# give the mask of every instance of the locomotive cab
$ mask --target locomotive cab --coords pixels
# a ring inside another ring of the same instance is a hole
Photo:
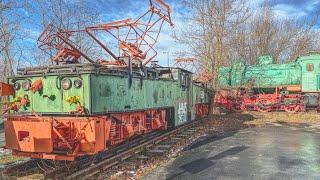
[[[299,63],[301,67],[301,80],[302,80],[301,84],[302,92],[309,93],[316,92],[320,92],[320,55],[318,54],[309,54],[311,55],[303,56],[302,56],[297,59],[297,63]]]
[[[315,107],[319,106],[319,102],[320,82],[320,54],[316,53],[310,53],[310,54],[302,56],[297,59],[297,63],[299,63],[301,67],[301,91],[304,95],[304,100],[306,105],[310,107]]]

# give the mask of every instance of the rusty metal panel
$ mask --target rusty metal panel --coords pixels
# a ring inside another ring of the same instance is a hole
[[[6,147],[8,148],[20,151],[29,152],[45,152],[49,153],[53,151],[52,136],[52,123],[48,121],[44,122],[34,121],[30,121],[10,120],[10,119],[4,122],[5,131]]]
[[[209,90],[204,87],[198,86],[199,85],[194,85],[193,88],[193,96],[194,104],[208,104],[210,103],[210,96],[208,91]],[[195,111],[195,105],[194,106],[193,110]],[[194,113],[194,119],[195,117],[195,112]]]
[[[127,78],[119,76],[103,75],[92,75],[91,80],[92,94],[92,113],[102,113],[122,111],[131,111],[149,109],[155,108],[174,107],[175,109],[175,125],[179,125],[185,123],[188,119],[188,113],[187,102],[188,90],[182,90],[179,81],[154,80],[148,79],[143,80],[142,87],[140,83],[140,79],[136,78],[133,79],[132,87],[129,88]],[[194,115],[192,103],[190,108],[191,112],[191,119]]]
[[[150,80],[144,80],[141,87],[140,79],[136,78],[133,79],[132,87],[129,88],[127,79],[119,76],[101,75],[98,76],[92,75],[91,81],[92,93],[92,100],[93,102],[92,107],[93,113],[109,112],[120,111],[129,111],[146,109],[162,107],[168,107],[173,106],[172,99],[177,96],[180,91],[177,85],[172,85],[176,83],[172,81]]]
[[[16,83],[19,83],[21,87],[27,80],[31,83],[37,80],[38,79],[42,79],[43,87],[42,91],[36,92],[34,93],[29,90],[26,90],[22,87],[19,88],[19,90],[16,90],[15,96],[10,99],[12,100],[15,98],[21,97],[25,96],[30,102],[26,105],[22,107],[20,107],[19,112],[31,112],[32,109],[37,112],[60,112],[62,111],[61,100],[61,95],[59,89],[57,89],[56,84],[56,76],[49,76],[45,78],[41,77],[28,77],[22,78],[16,81]]]
[[[33,109],[36,112],[63,112],[62,105],[62,99],[60,91],[57,87],[57,78],[59,77],[54,76],[50,76],[46,78],[45,79],[40,77],[31,78],[32,83],[34,80],[38,79],[42,79],[43,87],[42,91],[34,93],[30,91],[25,92],[27,91],[22,90],[24,94],[25,93],[28,93],[33,98],[30,98],[30,105],[29,107]],[[30,111],[30,109],[27,110]]]
[[[31,112],[33,110],[38,113],[50,114],[59,113],[68,114],[76,109],[77,104],[68,102],[68,97],[79,97],[79,102],[85,109],[87,114],[103,114],[111,112],[115,112],[136,111],[150,109],[174,107],[175,117],[175,125],[183,124],[187,121],[195,118],[194,104],[201,102],[206,102],[207,98],[204,88],[189,84],[188,88],[181,86],[181,77],[177,80],[167,80],[143,79],[142,84],[140,78],[133,78],[132,86],[129,89],[128,82],[128,77],[118,75],[102,74],[89,73],[87,74],[80,74],[66,77],[71,79],[72,85],[68,90],[61,87],[61,81],[64,77],[59,76],[33,77],[23,77],[16,81],[21,84],[25,81],[35,82],[37,79],[41,79],[44,87],[38,92],[25,91],[22,87],[16,91],[15,97],[12,97],[11,100],[17,97],[27,96],[30,101],[28,105],[20,108],[18,112]],[[75,88],[73,82],[78,78],[82,78],[83,83],[81,88]],[[205,97],[201,99],[200,94]]]
[[[73,96],[75,96],[79,97],[79,101],[80,105],[85,107],[88,108],[88,107],[85,100],[86,100],[88,96],[87,97],[84,95],[88,93],[84,91],[87,86],[88,83],[87,76],[82,76],[85,77],[81,79],[83,79],[83,85],[79,88],[74,87],[74,84],[72,85],[70,89],[65,90],[62,88],[60,89],[62,96],[62,105],[63,109],[62,112],[71,112],[76,110],[77,103],[71,103],[67,101],[67,99]],[[73,83],[79,77],[68,77],[68,76],[64,78],[69,78]]]
[[[9,96],[14,94],[14,90],[12,86],[8,84],[1,82],[0,83],[0,96]]]
[[[14,101],[14,99],[18,98],[25,97],[29,100],[28,104],[20,107],[19,112],[30,112],[33,110],[39,113],[69,113],[76,110],[76,104],[70,104],[65,100],[70,96],[77,96],[80,98],[79,102],[90,114],[90,96],[89,91],[90,93],[89,80],[89,75],[85,74],[81,75],[83,85],[79,88],[74,88],[74,80],[80,77],[69,77],[72,83],[71,89],[65,90],[61,88],[61,76],[51,76],[41,77],[43,76],[35,77],[28,77],[20,78],[13,82],[20,84],[21,87],[24,82],[29,81],[32,85],[32,83],[41,78],[43,87],[39,92],[34,93],[30,90],[26,90],[22,87],[15,91],[15,95],[10,97],[10,101]]]

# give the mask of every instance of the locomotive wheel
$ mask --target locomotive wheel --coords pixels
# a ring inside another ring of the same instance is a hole
[[[243,103],[234,103],[231,108],[232,111],[237,112],[241,112],[245,110],[245,107]]]
[[[256,107],[257,111],[262,112],[270,112],[272,109],[272,105],[269,104],[265,101],[260,101]]]
[[[284,108],[285,111],[291,113],[295,113],[299,112],[300,108],[300,106],[295,104],[291,105],[285,105]]]

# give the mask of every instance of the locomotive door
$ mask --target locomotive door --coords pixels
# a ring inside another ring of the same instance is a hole
[[[320,74],[318,72],[316,76],[317,78],[317,91],[320,91]],[[320,67],[320,64],[319,65]]]
[[[317,63],[316,70],[316,79],[317,87],[316,85],[317,91],[320,91],[320,62],[318,65]]]
[[[187,74],[186,78],[187,80],[187,121],[189,121],[193,118],[192,117],[191,111],[193,106],[193,101],[192,103],[193,96],[192,91],[193,93],[192,86],[192,79],[191,74]]]
[[[179,80],[180,78],[181,95],[178,106],[177,114],[178,120],[178,124],[182,124],[186,122],[191,120],[191,112],[192,108],[190,107],[192,104],[191,100],[192,96],[191,78],[191,73],[190,73],[186,71],[180,70],[180,75]]]
[[[314,61],[308,60],[306,60],[301,63],[302,71],[302,91],[307,92],[314,92],[319,90],[319,74],[317,66],[319,64],[314,64]]]

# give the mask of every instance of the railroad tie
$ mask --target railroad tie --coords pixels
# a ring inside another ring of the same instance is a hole
[[[121,157],[121,161],[123,161],[131,157],[132,155],[131,154],[127,154]]]
[[[148,150],[147,153],[152,154],[164,154],[165,152],[165,150],[157,149],[150,149],[152,150]]]
[[[149,159],[149,157],[144,155],[140,155],[135,157],[137,158],[136,159],[144,160]]]
[[[170,141],[173,142],[177,142],[181,140],[181,138],[177,137],[174,137],[170,138]]]
[[[194,131],[186,131],[182,133],[185,134],[189,136],[190,135],[194,134],[196,132]]]
[[[185,132],[196,132],[198,130],[194,129],[189,129]]]
[[[156,148],[159,149],[169,149],[173,146],[169,145],[157,145]]]
[[[181,137],[184,138],[190,136],[187,134],[178,134],[177,137]]]

